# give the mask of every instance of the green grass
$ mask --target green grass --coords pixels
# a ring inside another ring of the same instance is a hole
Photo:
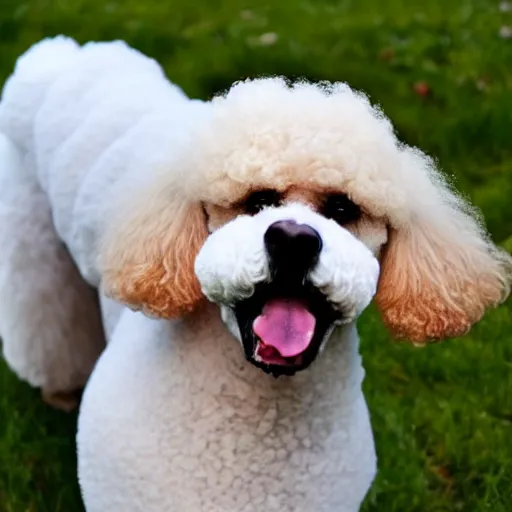
[[[17,55],[42,37],[64,33],[81,40],[120,38],[161,61],[171,78],[192,95],[205,98],[246,76],[277,74],[315,79],[342,80],[366,91],[392,119],[401,138],[435,156],[444,170],[456,177],[459,188],[482,209],[494,239],[512,248],[512,39],[500,37],[500,27],[512,25],[512,13],[499,10],[499,1],[431,0],[418,3],[401,0],[281,0],[276,2],[199,0],[179,3],[168,0],[0,0],[0,79],[9,74]],[[365,505],[365,512],[511,511],[512,505],[512,307],[510,303],[490,313],[467,337],[420,350],[391,342],[374,311],[367,312],[360,324],[367,377],[365,388],[372,415],[381,470]],[[38,393],[17,380],[5,366],[0,367],[0,512],[73,512],[82,510],[76,480],[74,445],[75,417],[49,410],[40,402]],[[426,82],[431,90],[425,98],[414,91],[414,84]],[[271,45],[263,45],[265,33],[274,33],[278,39]]]

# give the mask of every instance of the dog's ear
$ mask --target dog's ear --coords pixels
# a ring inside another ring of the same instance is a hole
[[[204,299],[199,284],[194,272],[195,259],[207,236],[207,231],[203,208],[200,204],[187,204],[180,198],[167,196],[160,190],[153,194],[142,194],[143,200],[139,199],[128,208],[121,208],[112,218],[103,238],[100,250],[100,266],[102,274],[102,288],[107,295],[149,315],[166,318],[178,317],[190,312]]]
[[[493,244],[487,235],[478,217],[464,201],[456,196],[435,171],[426,172],[416,188],[416,196],[411,199],[419,206],[411,215],[409,223],[391,230],[381,258],[381,274],[376,299],[385,323],[395,337],[407,339],[417,344],[463,335],[481,318],[487,308],[498,305],[509,295],[512,278],[512,258]]]

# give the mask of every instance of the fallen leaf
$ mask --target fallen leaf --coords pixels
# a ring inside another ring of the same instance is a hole
[[[248,10],[242,10],[239,14],[241,19],[246,21],[253,20],[255,17],[254,12],[250,10],[246,9]]]
[[[273,45],[277,42],[278,38],[278,35],[274,32],[263,33],[259,38],[260,44],[264,46],[269,46]]]
[[[504,1],[499,4],[499,10],[502,12],[508,12],[512,11],[512,6],[509,2],[505,1]]]
[[[425,97],[429,95],[431,91],[430,87],[426,82],[422,81],[418,82],[416,82],[413,87],[414,91],[420,96]]]
[[[503,26],[500,28],[499,35],[502,39],[508,39],[512,38],[512,27],[508,26]]]
[[[393,59],[395,55],[395,52],[393,48],[385,48],[380,51],[379,56],[380,59],[385,61],[389,61]]]

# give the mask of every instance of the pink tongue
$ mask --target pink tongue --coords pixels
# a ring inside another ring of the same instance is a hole
[[[315,318],[299,301],[280,299],[275,299],[266,304],[261,315],[256,318],[253,324],[253,331],[264,344],[272,346],[279,352],[282,357],[293,357],[303,352],[307,348],[311,341],[314,333],[315,323]]]

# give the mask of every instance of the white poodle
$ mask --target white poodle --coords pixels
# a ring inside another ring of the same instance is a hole
[[[359,93],[342,84],[288,84],[279,78],[241,82],[210,102],[192,101],[166,79],[157,63],[119,42],[79,46],[72,40],[59,38],[41,42],[21,57],[5,87],[0,108],[0,131],[4,134],[0,156],[0,327],[6,360],[22,379],[42,388],[47,400],[62,407],[72,406],[71,392],[84,385],[104,345],[103,329],[109,341],[88,382],[81,406],[78,437],[79,477],[87,512],[353,512],[358,510],[375,475],[376,459],[368,412],[361,388],[364,373],[358,351],[357,318],[374,297],[391,333],[419,344],[466,333],[488,308],[501,303],[510,291],[512,259],[493,245],[475,212],[452,191],[427,156],[396,141],[391,123]]]

